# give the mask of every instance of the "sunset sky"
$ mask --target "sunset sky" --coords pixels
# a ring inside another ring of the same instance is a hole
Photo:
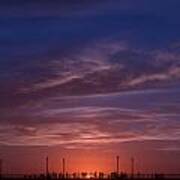
[[[107,172],[114,171],[116,167],[115,160],[116,155],[120,155],[120,170],[125,171],[130,171],[130,158],[135,157],[135,171],[175,173],[180,172],[180,10],[180,0],[45,0],[0,0],[0,157],[3,161],[3,173],[30,173],[45,172],[45,158],[48,154],[50,161],[50,171],[62,171],[61,160],[64,156],[67,161],[67,171],[102,171]]]

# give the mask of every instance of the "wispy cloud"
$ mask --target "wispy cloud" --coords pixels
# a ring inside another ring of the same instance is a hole
[[[180,134],[175,131],[173,127],[166,127],[166,129],[163,128],[163,125],[158,124],[156,125],[149,124],[143,126],[139,124],[136,125],[136,129],[133,130],[131,125],[126,126],[126,130],[123,131],[120,124],[117,123],[116,126],[118,126],[117,131],[112,127],[106,129],[105,127],[98,127],[98,125],[90,123],[79,123],[75,122],[73,123],[56,123],[42,124],[33,126],[4,125],[2,126],[5,131],[1,131],[0,136],[0,141],[1,145],[9,145],[14,146],[12,145],[35,146],[50,146],[61,145],[65,147],[72,144],[75,146],[84,145],[101,145],[105,144],[108,145],[112,143],[132,142],[141,141],[150,141],[154,140],[161,141],[175,140],[179,140]],[[121,129],[121,131],[118,131],[118,128]],[[180,130],[176,128],[176,130]]]
[[[0,140],[1,144],[10,145],[22,145],[27,146],[34,145],[38,146],[42,145],[47,146],[51,146],[60,145],[64,147],[80,147],[90,145],[94,146],[101,145],[119,144],[125,142],[148,141],[169,141],[180,139],[178,119],[179,117],[178,103],[174,97],[174,94],[178,94],[179,89],[159,89],[161,83],[166,83],[167,85],[171,82],[177,83],[180,78],[180,70],[178,62],[179,52],[168,52],[162,49],[155,51],[146,50],[142,48],[135,48],[131,46],[126,42],[122,41],[105,40],[105,41],[89,43],[78,51],[62,56],[42,65],[45,72],[44,76],[33,77],[27,86],[21,86],[17,98],[22,98],[22,105],[16,107],[9,113],[11,109],[5,108],[3,110],[1,124],[3,128],[0,131]],[[173,108],[164,107],[171,101]],[[160,96],[164,98],[159,100]]]
[[[126,43],[122,42],[113,42],[105,41],[101,42],[95,43],[90,46],[84,47],[81,51],[83,52],[72,54],[66,57],[61,57],[61,59],[57,59],[52,61],[51,62],[47,67],[47,71],[53,72],[52,77],[48,77],[42,81],[39,82],[31,85],[31,87],[25,87],[20,90],[24,92],[38,91],[46,89],[59,87],[60,89],[63,85],[68,84],[69,84],[70,88],[72,86],[76,86],[76,79],[77,81],[77,85],[79,81],[84,83],[91,84],[91,83],[95,85],[100,83],[102,83],[98,81],[101,79],[101,74],[109,74],[109,72],[112,72],[117,69],[119,70],[123,69],[123,65],[119,64],[114,64],[110,62],[109,61],[109,56],[113,55],[113,54],[127,49],[127,47]]]
[[[32,83],[30,87],[25,87],[21,89],[23,93],[39,92],[50,89],[52,91],[65,95],[77,95],[86,94],[105,93],[118,92],[124,90],[131,90],[136,88],[155,87],[161,86],[162,83],[167,85],[172,82],[176,82],[180,80],[180,68],[178,63],[180,56],[178,52],[170,51],[163,49],[155,50],[151,51],[138,48],[131,47],[127,42],[121,41],[104,40],[104,41],[97,42],[89,44],[81,48],[81,51],[78,51],[50,62],[47,67],[47,72],[51,72],[48,77]],[[158,81],[159,85],[156,85]]]
[[[160,82],[170,80],[175,80],[180,78],[180,67],[173,67],[168,69],[164,72],[160,73],[156,73],[148,75],[142,75],[138,77],[131,80],[124,85],[131,86],[135,86],[143,84],[149,82]]]
[[[9,121],[9,125],[5,122],[1,123],[0,136],[0,141],[2,145],[17,146],[19,145],[24,146],[55,146],[59,145],[65,148],[74,148],[72,149],[87,147],[95,147],[104,146],[108,147],[113,144],[118,145],[122,143],[144,142],[157,141],[159,142],[164,141],[178,141],[180,138],[180,132],[179,134],[180,127],[178,121],[179,116],[175,110],[167,110],[167,108],[155,101],[154,103],[142,108],[137,105],[146,103],[139,97],[148,97],[150,94],[132,94],[133,96],[125,95],[118,97],[117,95],[114,97],[117,101],[113,100],[113,96],[109,95],[102,98],[102,96],[94,97],[87,97],[86,101],[87,105],[79,105],[84,102],[84,99],[79,98],[80,104],[76,102],[76,107],[73,106],[72,99],[70,100],[71,104],[57,99],[52,98],[40,106],[28,105],[27,107],[23,107],[23,112],[26,112],[26,116],[31,117],[28,121],[23,120],[23,122]],[[116,103],[123,100],[127,100],[127,98],[138,97],[139,100],[134,107],[126,107],[122,104],[117,105]],[[151,99],[159,96],[159,94],[163,95],[163,91],[157,92],[155,93],[149,92],[151,95]],[[110,104],[104,104],[110,97],[113,102],[112,106],[107,106]],[[90,99],[96,106],[92,104],[88,106]],[[162,110],[155,108],[157,105],[161,107]],[[100,102],[101,100],[102,104],[97,106],[97,102]],[[177,107],[179,105],[175,103],[173,105]],[[165,92],[164,96],[168,95]],[[13,118],[17,118],[14,115]]]

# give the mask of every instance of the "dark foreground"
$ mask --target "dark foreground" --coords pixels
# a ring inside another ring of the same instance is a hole
[[[169,177],[165,178],[167,177],[163,177],[161,178],[132,178],[134,179],[130,178],[118,178],[113,180],[180,180],[180,177],[178,178]],[[3,178],[0,180],[28,180],[25,178]],[[33,180],[46,180],[48,179],[33,178],[30,179]],[[88,180],[86,179],[80,179],[82,180]],[[111,180],[109,179],[104,179],[107,180]],[[70,180],[72,179],[68,179],[66,180]],[[75,179],[78,180],[79,180],[79,179]],[[92,180],[94,180],[93,178]]]
[[[110,175],[94,177],[88,176],[85,177],[85,176],[76,177],[72,175],[73,176],[65,177],[64,177],[54,173],[54,174],[46,176],[42,174],[43,175],[5,175],[0,177],[0,180],[90,180],[88,179],[93,180],[180,180],[180,174],[165,174],[167,175],[161,174],[138,174],[133,176],[131,175],[126,174],[122,174],[118,176]]]

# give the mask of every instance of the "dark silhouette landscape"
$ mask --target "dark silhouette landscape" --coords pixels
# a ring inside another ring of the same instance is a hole
[[[96,172],[85,172],[87,171],[68,173],[66,170],[66,162],[64,157],[62,160],[62,170],[60,173],[54,172],[50,172],[49,169],[49,159],[50,158],[46,157],[45,164],[45,173],[37,174],[3,174],[2,171],[2,161],[1,164],[1,168],[0,179],[3,180],[53,180],[89,180],[87,179],[96,180],[176,180],[180,179],[180,174],[169,174],[155,173],[147,174],[138,172],[135,172],[134,162],[134,158],[131,158],[131,173],[122,172],[120,171],[119,156],[117,156],[116,159],[116,170],[117,171],[108,173],[100,172],[94,171]]]

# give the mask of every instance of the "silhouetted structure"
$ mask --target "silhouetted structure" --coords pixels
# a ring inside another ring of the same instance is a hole
[[[59,174],[55,172],[49,172],[49,160],[48,155],[45,160],[46,164],[46,172],[43,174],[33,174],[29,175],[17,174],[2,174],[2,160],[0,160],[0,180],[66,180],[88,180],[86,179],[93,180],[142,180],[180,180],[180,174],[156,174],[158,173],[150,174],[145,174],[135,173],[135,161],[133,157],[130,159],[131,165],[131,171],[129,174],[121,171],[120,170],[119,160],[120,160],[119,156],[116,156],[116,172],[111,172],[107,174],[103,172],[89,172],[83,171],[85,172],[79,172],[67,173],[66,170],[66,165],[65,158],[62,158],[62,170],[60,174]]]
[[[70,180],[133,180],[131,179],[136,180],[180,180],[180,174],[139,174],[134,174],[133,179],[131,175],[131,174],[124,173],[120,173],[118,177],[116,172],[113,172],[109,174],[104,174],[103,172],[99,172],[97,176],[93,176],[93,173],[83,172],[82,173],[78,173],[66,174],[64,179],[61,175],[62,174],[53,173],[49,173],[48,177],[45,176],[47,175],[41,174],[37,174],[25,175],[19,174],[11,175],[13,174],[4,175],[3,173],[2,180],[65,180],[63,179]]]
[[[116,166],[117,170],[116,168],[117,175],[119,175],[119,156],[117,156],[116,159],[116,164],[117,162]]]
[[[66,172],[65,167],[65,158],[63,158],[62,161],[63,172],[63,176],[65,179],[65,170]]]
[[[46,160],[46,177],[48,177],[49,173],[49,159],[47,155]]]
[[[133,179],[134,176],[134,158],[132,156],[131,161],[131,175]]]
[[[2,160],[0,158],[0,180],[2,177]]]

